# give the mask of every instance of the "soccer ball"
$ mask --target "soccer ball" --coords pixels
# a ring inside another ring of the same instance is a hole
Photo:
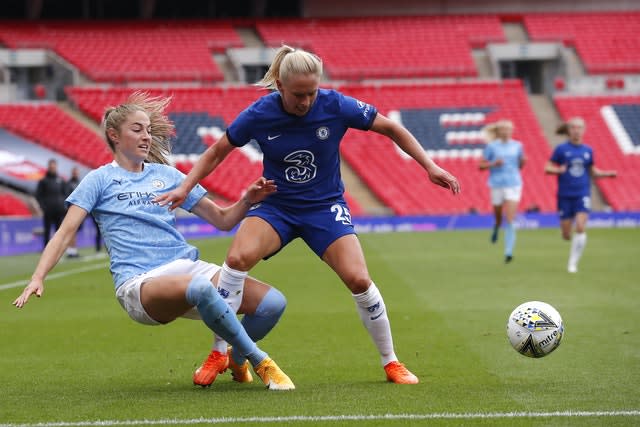
[[[529,357],[538,358],[546,356],[555,350],[560,344],[564,331],[563,321],[558,311],[549,304],[539,301],[531,301],[522,304],[515,308],[509,317],[507,324],[507,335],[513,348],[521,354]]]

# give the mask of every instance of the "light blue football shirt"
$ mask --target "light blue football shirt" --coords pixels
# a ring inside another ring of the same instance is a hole
[[[490,172],[488,180],[489,187],[494,188],[517,187],[522,186],[522,180],[520,172],[520,162],[523,155],[522,145],[519,141],[511,140],[504,142],[500,140],[496,140],[491,142],[484,148],[483,158],[491,162],[502,158],[503,164],[498,167],[493,167],[489,169]]]
[[[110,268],[116,289],[129,279],[175,260],[184,258],[195,260],[200,256],[196,247],[190,246],[176,228],[176,220],[175,213],[152,202],[156,196],[174,189],[184,180],[185,175],[171,166],[145,162],[143,171],[138,173],[131,172],[121,168],[115,161],[88,173],[78,186],[66,200],[67,205],[71,204],[76,205],[92,214],[97,221],[110,257]],[[206,195],[206,190],[198,184],[189,194],[181,207],[189,211]]]

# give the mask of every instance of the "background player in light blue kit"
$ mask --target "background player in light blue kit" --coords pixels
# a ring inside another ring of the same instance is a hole
[[[374,131],[390,138],[423,167],[431,181],[457,194],[460,188],[456,178],[435,164],[408,130],[379,113],[375,107],[332,90],[319,89],[323,62],[316,56],[303,50],[283,46],[277,51],[271,66],[259,84],[275,91],[259,99],[240,114],[217,143],[210,147],[199,160],[180,187],[158,198],[162,205],[171,202],[173,208],[183,203],[188,192],[203,178],[214,170],[235,147],[240,147],[252,140],[257,141],[263,152],[264,176],[277,184],[278,191],[252,207],[236,234],[227,255],[220,277],[220,284],[237,281],[262,259],[272,256],[293,239],[299,237],[325,262],[335,271],[352,293],[360,317],[377,348],[388,380],[395,383],[414,384],[420,381],[396,357],[385,305],[379,290],[370,278],[361,246],[355,234],[348,207],[343,197],[344,188],[340,173],[339,143],[349,128]]]
[[[567,268],[569,273],[576,273],[578,269],[578,264],[587,242],[586,228],[591,207],[591,178],[614,177],[618,174],[613,170],[600,170],[595,165],[593,149],[587,145],[583,144],[583,138],[585,131],[585,121],[579,117],[574,117],[559,126],[556,133],[560,135],[567,135],[569,140],[556,146],[550,159],[545,166],[545,173],[558,175],[557,204],[563,240],[571,240],[570,254]],[[575,220],[575,233],[572,239],[572,226]]]
[[[104,116],[105,137],[114,155],[114,161],[91,172],[83,179],[67,199],[68,211],[60,228],[43,252],[31,280],[22,293],[12,304],[21,309],[32,295],[42,296],[46,275],[57,263],[88,213],[93,213],[100,228],[110,257],[110,265],[117,299],[132,319],[142,324],[155,325],[168,323],[179,317],[200,318],[211,330],[230,343],[251,362],[255,371],[269,389],[286,390],[295,388],[293,383],[263,351],[258,348],[252,339],[259,339],[273,327],[284,309],[285,300],[278,291],[253,279],[247,278],[242,309],[255,333],[253,337],[249,336],[229,306],[212,283],[220,267],[198,259],[198,249],[188,244],[177,230],[175,214],[153,201],[157,194],[173,189],[184,179],[184,175],[167,164],[169,138],[173,131],[173,125],[164,114],[168,98],[149,98],[145,93],[135,93],[124,104],[108,109]],[[248,189],[244,199],[227,208],[221,208],[207,198],[205,189],[198,185],[187,196],[183,206],[220,229],[230,230],[244,217],[249,206],[276,190],[272,182],[260,177]],[[272,316],[259,316],[264,304],[271,306]],[[209,386],[219,371],[211,372],[210,383],[198,382],[198,370],[193,382]],[[249,374],[246,369],[238,369],[245,380]]]
[[[483,153],[483,157],[478,165],[481,170],[489,169],[490,172],[488,182],[494,214],[494,224],[491,236],[491,242],[495,243],[498,239],[498,235],[504,214],[505,220],[504,254],[506,264],[513,260],[513,252],[516,240],[516,233],[514,222],[523,187],[520,171],[526,161],[521,142],[512,139],[513,123],[508,120],[501,120],[488,125],[483,130],[488,143]]]

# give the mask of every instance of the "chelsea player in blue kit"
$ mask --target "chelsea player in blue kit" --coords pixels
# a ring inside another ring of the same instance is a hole
[[[616,171],[610,170],[599,170],[594,163],[594,154],[592,148],[582,143],[585,130],[585,121],[579,117],[574,117],[559,126],[556,133],[560,135],[567,135],[569,140],[556,146],[550,159],[545,166],[545,173],[558,175],[557,204],[563,240],[571,240],[570,254],[567,269],[569,273],[576,273],[578,269],[578,263],[585,248],[587,239],[586,228],[591,207],[591,178],[613,177],[617,175]],[[572,238],[572,226],[575,221],[575,233]]]
[[[491,243],[497,242],[499,229],[501,225],[503,212],[506,220],[505,227],[504,249],[505,263],[512,262],[516,238],[516,233],[514,222],[517,212],[518,205],[521,198],[523,184],[520,172],[526,160],[524,154],[521,142],[512,139],[513,125],[510,120],[501,120],[485,127],[484,132],[488,142],[479,165],[480,170],[489,169],[488,184],[491,190],[491,201],[494,212],[494,225],[491,237]]]
[[[326,263],[333,269],[352,293],[360,317],[377,348],[388,380],[395,383],[414,384],[420,381],[396,357],[385,305],[381,294],[369,275],[362,249],[351,222],[349,209],[343,197],[344,188],[340,174],[339,144],[347,129],[371,130],[389,137],[424,168],[432,182],[457,194],[460,189],[457,179],[432,161],[415,138],[403,127],[380,114],[374,106],[334,91],[319,88],[323,64],[317,56],[303,50],[282,46],[277,52],[269,69],[259,84],[275,91],[259,99],[240,114],[217,143],[212,146],[203,154],[180,187],[157,198],[161,204],[172,203],[172,209],[183,203],[188,192],[203,178],[214,170],[233,149],[255,139],[263,151],[264,176],[276,183],[278,191],[252,207],[236,233],[223,266],[220,278],[221,283],[237,281],[262,259],[272,256],[298,236]]]
[[[257,374],[270,390],[287,390],[295,388],[292,382],[254,341],[263,337],[277,322],[286,304],[283,295],[270,286],[247,277],[244,284],[244,297],[239,311],[245,313],[242,325],[235,314],[239,307],[229,307],[214,285],[220,267],[198,259],[198,250],[189,244],[177,230],[175,214],[153,201],[157,194],[170,190],[182,182],[184,175],[168,164],[169,140],[174,126],[163,113],[169,98],[151,98],[143,93],[134,93],[124,104],[107,109],[104,118],[105,137],[114,155],[114,161],[91,172],[83,179],[67,199],[68,211],[59,230],[45,248],[29,283],[13,304],[20,309],[27,303],[31,295],[41,296],[44,290],[44,280],[49,272],[57,263],[87,215],[91,212],[98,223],[110,257],[110,265],[118,301],[133,320],[146,325],[166,324],[180,317],[199,319],[210,329],[224,340],[224,356],[215,360],[227,361],[226,365],[217,364],[214,371],[205,365],[194,374],[194,384],[209,386],[218,374],[229,366],[226,341],[233,345],[233,350],[249,360]],[[198,185],[187,196],[182,206],[222,230],[230,230],[244,217],[249,207],[275,191],[274,182],[260,178],[248,188],[244,199],[226,208],[221,208],[207,198],[205,189]],[[232,367],[235,380],[243,382],[252,381],[247,363]]]

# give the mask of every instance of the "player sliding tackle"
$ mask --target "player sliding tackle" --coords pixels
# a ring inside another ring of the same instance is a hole
[[[99,226],[110,255],[110,266],[119,302],[133,320],[146,325],[166,324],[179,317],[200,318],[208,328],[233,345],[233,350],[250,363],[256,373],[270,390],[289,390],[295,388],[291,380],[263,350],[259,349],[252,338],[260,339],[275,325],[285,307],[284,297],[269,285],[244,277],[245,300],[241,310],[245,316],[251,337],[211,281],[216,281],[220,267],[198,259],[198,250],[187,243],[175,227],[175,214],[153,201],[157,194],[175,188],[185,176],[167,163],[169,137],[173,131],[173,125],[163,113],[170,99],[149,97],[145,94],[135,93],[123,104],[107,110],[104,117],[105,137],[114,155],[113,162],[89,173],[67,199],[68,211],[60,228],[43,252],[31,280],[22,293],[13,303],[18,308],[24,307],[32,295],[43,296],[45,277],[57,263],[88,213],[93,214]],[[183,207],[222,230],[231,230],[245,215],[249,207],[276,191],[274,181],[260,178],[248,187],[243,200],[223,209],[207,198],[205,189],[198,185],[183,198]],[[227,368],[229,362],[202,378],[194,375],[194,383],[210,386],[217,374]],[[248,362],[235,364],[239,378],[251,379],[246,371]],[[252,319],[265,303],[269,310],[261,310],[260,320]]]

